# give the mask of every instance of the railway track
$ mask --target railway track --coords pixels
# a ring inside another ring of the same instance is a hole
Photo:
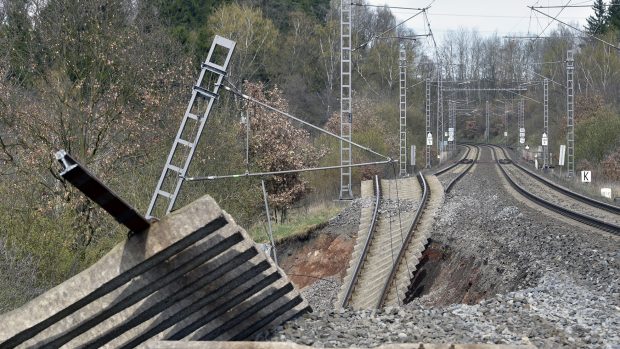
[[[466,153],[459,161],[452,165],[435,173],[435,176],[443,175],[443,176],[449,178],[446,180],[442,180],[442,183],[448,183],[444,186],[445,190],[445,193],[449,193],[453,187],[466,173],[470,171],[478,160],[480,155],[480,150],[479,146],[475,145],[464,145],[467,149]]]
[[[620,234],[620,216],[617,212],[615,207],[586,197],[550,182],[515,163],[508,155],[504,149],[497,146],[488,145],[502,173],[512,188],[528,199],[563,216],[597,228],[615,234]]]
[[[428,240],[434,213],[443,200],[443,191],[439,182],[435,176],[428,176],[421,173],[415,178],[408,178],[393,180],[384,180],[380,182],[376,178],[374,185],[375,202],[373,207],[363,211],[356,245],[352,254],[351,262],[338,297],[337,306],[361,309],[369,309],[401,303],[404,298],[412,276]],[[418,210],[403,211],[397,206],[395,211],[384,205],[397,199],[400,203],[419,198]],[[363,182],[362,187],[363,196],[371,191],[369,182]]]
[[[440,170],[436,171],[433,175],[438,176],[449,172],[461,164],[464,160],[468,158],[469,155],[472,148],[471,146],[467,145],[461,145],[466,148],[466,151],[463,157],[457,161],[450,165]]]

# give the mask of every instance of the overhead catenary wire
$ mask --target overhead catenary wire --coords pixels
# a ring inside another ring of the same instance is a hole
[[[309,168],[275,171],[261,172],[237,174],[221,175],[196,176],[190,177],[183,177],[185,181],[203,181],[234,178],[253,177],[271,176],[274,175],[289,174],[303,172],[319,171],[323,170],[338,169],[349,167],[361,167],[366,166],[381,165],[398,162],[398,160],[391,159],[382,161],[370,162],[356,164],[327,166]]]
[[[532,7],[530,7],[532,10],[542,14],[566,26],[577,31],[586,35],[596,40],[617,50],[620,50],[620,47],[619,47],[599,38],[596,36],[582,30],[562,21],[556,18],[550,16]]]
[[[555,18],[556,18],[563,12],[566,7],[565,6],[570,4],[572,1],[573,0],[569,0],[566,5],[562,7],[560,11],[556,14]],[[550,21],[547,25],[541,32],[538,36],[542,35],[551,24],[552,22]],[[546,16],[551,17],[549,16],[545,14]]]
[[[329,135],[356,147],[369,152],[380,157],[391,161],[392,159],[388,156],[379,153],[369,148],[349,140],[308,122],[294,116],[289,113],[282,111],[256,99],[250,96],[244,94],[237,89],[237,88],[224,85],[220,86],[226,90],[238,96],[251,102],[259,105],[265,108],[282,115],[292,119],[305,125],[321,132]]]
[[[352,52],[365,47],[370,43],[386,34],[412,19],[423,13],[425,13],[427,8],[425,8],[411,16],[403,21],[389,28],[383,32],[379,34],[374,36],[370,39],[362,44],[350,50],[352,51]]]
[[[401,7],[390,6],[386,4],[384,5],[375,5],[367,4],[355,3],[351,3],[351,5],[356,6],[365,7],[384,8],[386,7],[390,9],[412,10],[419,11],[424,10],[424,8]]]
[[[551,82],[561,87],[566,88],[566,86],[548,77],[538,73],[533,70],[529,68],[524,68],[528,71],[529,71],[535,75],[541,77],[541,78],[545,78],[549,80]]]
[[[543,9],[548,8],[546,9],[555,8],[590,8],[593,6],[591,5],[552,5],[550,6],[532,6],[532,8],[538,8]],[[609,7],[614,6],[620,6],[620,4],[607,4],[603,3],[603,6]]]

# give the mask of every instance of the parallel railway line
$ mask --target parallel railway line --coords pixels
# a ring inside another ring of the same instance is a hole
[[[464,145],[467,149],[465,155],[457,162],[450,166],[435,173],[435,176],[444,175],[451,179],[443,182],[448,184],[445,187],[445,193],[449,193],[456,183],[467,173],[468,173],[478,160],[480,155],[480,148],[476,145]]]
[[[620,234],[620,215],[613,213],[614,207],[586,197],[563,188],[560,190],[558,185],[550,183],[512,161],[504,149],[497,146],[489,146],[502,173],[512,188],[528,199],[563,216],[597,228],[615,234]],[[605,209],[600,208],[605,204]]]

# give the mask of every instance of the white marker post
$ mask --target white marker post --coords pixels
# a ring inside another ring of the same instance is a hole
[[[612,192],[611,188],[601,188],[601,195],[606,198],[611,199],[612,199]]]
[[[431,133],[429,132],[427,135],[426,141],[426,145],[431,146],[433,145],[433,138]]]

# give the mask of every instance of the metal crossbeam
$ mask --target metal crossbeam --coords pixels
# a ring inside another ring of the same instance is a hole
[[[446,88],[442,90],[446,92],[463,91],[527,91],[527,88],[523,87],[518,87],[516,88]]]
[[[55,155],[56,158],[62,166],[64,170],[59,175],[73,185],[89,198],[99,205],[113,217],[116,221],[125,226],[131,231],[135,233],[139,233],[145,231],[150,227],[150,223],[143,217],[130,205],[123,200],[79,163],[63,150],[59,150]]]
[[[567,79],[566,93],[567,97],[567,171],[568,171],[567,175],[571,178],[575,176],[574,149],[574,79],[574,54],[573,50],[568,50],[567,53],[566,69]]]
[[[407,88],[406,79],[406,52],[404,46],[401,46],[399,54],[399,75],[400,79],[399,108],[400,134],[399,140],[400,148],[400,155],[399,159],[400,165],[400,176],[407,176],[407,148],[406,125],[406,92]]]
[[[197,146],[214,103],[217,98],[219,89],[222,83],[235,46],[235,42],[216,35],[210,49],[206,60],[201,66],[201,71],[198,79],[192,90],[192,95],[170,151],[146,213],[146,218],[150,218],[156,215],[162,216],[170,212],[173,208]]]
[[[341,33],[340,37],[341,43],[341,96],[340,127],[340,136],[345,139],[351,141],[351,136],[352,128],[351,69],[351,1],[347,0],[341,0],[341,23],[340,27]],[[352,163],[351,150],[351,145],[340,140],[340,191],[339,198],[342,200],[349,200],[353,198],[352,189],[352,174],[351,167],[346,167]]]

